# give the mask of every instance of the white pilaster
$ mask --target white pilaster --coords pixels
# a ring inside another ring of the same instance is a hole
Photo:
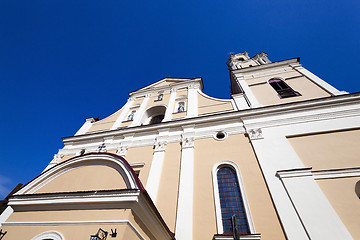
[[[198,105],[197,90],[199,87],[199,85],[195,84],[188,86],[188,95],[187,112],[187,117],[194,117],[198,116]]]
[[[88,118],[84,120],[86,121],[85,122],[82,126],[75,134],[75,136],[80,135],[81,135],[87,132],[95,121],[95,119],[93,118]]]
[[[239,94],[234,94],[230,96],[233,98],[233,99],[236,105],[238,111],[239,110],[249,109],[249,103],[248,103],[246,98],[243,93],[237,93]]]
[[[14,211],[12,207],[8,206],[7,206],[5,210],[1,213],[0,218],[0,228],[2,224],[3,223],[10,217],[10,216]]]
[[[317,184],[314,179],[303,176],[296,178],[290,178],[284,179],[281,174],[286,175],[287,172],[296,169],[303,169],[304,165],[285,136],[288,134],[293,134],[300,129],[293,125],[274,128],[252,129],[248,130],[248,134],[270,191],[272,197],[285,231],[289,239],[295,240],[308,239],[316,240],[327,239],[352,239],[346,228]],[[307,124],[306,129],[312,128]]]
[[[170,121],[172,119],[172,115],[175,103],[176,95],[176,89],[172,88],[170,90],[170,93],[171,91],[170,96],[168,106],[166,110],[165,115],[163,122],[168,121]]]
[[[243,77],[244,76],[240,76],[240,77],[235,74],[237,81],[237,82],[243,90],[245,93],[245,95],[248,100],[250,104],[250,107],[253,108],[262,107],[262,106],[257,100],[255,96],[247,84]]]
[[[296,171],[288,171],[278,172],[278,173],[289,195],[311,239],[315,240],[330,239],[328,240],[347,239],[353,239],[352,237],[319,187],[311,173],[311,169],[304,169],[304,171],[300,171],[302,176],[292,176],[290,175]]]
[[[150,94],[146,94],[141,104],[139,109],[135,114],[135,116],[132,124],[129,125],[132,126],[136,126],[140,125],[141,119],[142,115],[143,117],[144,111],[145,109],[149,100]]]
[[[166,145],[166,141],[162,141],[163,138],[159,137],[155,140],[153,159],[151,165],[147,182],[146,187],[146,189],[153,202],[156,203],[158,191],[160,183],[162,170],[163,166]]]
[[[290,66],[292,67],[299,72],[311,80],[325,90],[334,95],[339,95],[348,94],[348,92],[342,91],[340,91],[321,79],[317,76],[306,69],[299,64],[294,64]]]
[[[121,124],[124,120],[128,112],[134,101],[134,98],[132,97],[130,97],[124,107],[121,113],[111,128],[111,130],[117,129]]]
[[[303,165],[301,161],[291,147],[285,138],[277,136],[276,132],[267,134],[264,129],[252,129],[247,131],[254,149],[272,197],[288,239],[295,240],[301,240],[310,239],[289,197],[280,180],[276,176],[276,172],[281,169],[301,168]]]
[[[183,133],[182,144],[181,161],[180,172],[180,176],[179,191],[177,212],[175,232],[176,239],[181,240],[193,240],[193,199],[194,165],[194,139],[193,134],[189,133]]]

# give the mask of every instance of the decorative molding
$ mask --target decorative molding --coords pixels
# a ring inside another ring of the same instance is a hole
[[[263,131],[259,128],[257,129],[251,129],[247,131],[249,132],[247,132],[249,136],[250,140],[255,140],[262,139],[264,138],[262,132]]]
[[[64,240],[64,239],[63,235],[59,232],[55,231],[46,231],[48,232],[44,232],[40,234],[33,238],[31,239],[34,240],[41,240],[45,239],[60,240]]]
[[[103,143],[99,145],[98,148],[97,152],[99,153],[108,151],[106,149],[106,145],[107,144]]]
[[[80,165],[81,166],[85,166],[88,164],[97,164],[101,165],[105,164],[114,168],[120,173],[124,180],[128,189],[139,189],[137,182],[130,169],[129,165],[122,159],[113,155],[107,154],[96,153],[92,154],[86,154],[81,156],[75,157],[59,164],[58,164],[44,172],[40,175],[31,181],[17,192],[15,195],[26,194],[32,194],[42,187],[61,175],[76,168]]]
[[[318,170],[312,171],[312,168],[293,169],[289,170],[283,170],[277,171],[277,175],[282,179],[287,178],[306,177],[311,176],[316,180],[321,179],[339,178],[352,177],[359,177],[360,175],[360,167],[356,167],[358,168],[335,169],[325,170]]]
[[[182,137],[181,141],[182,149],[189,148],[193,148],[194,146],[194,137]]]
[[[116,151],[117,155],[124,156],[125,156],[128,149],[128,146],[126,146],[120,145],[122,146],[118,147]]]
[[[225,112],[225,113],[201,116],[194,118],[187,118],[177,121],[172,121],[164,122],[158,126],[146,125],[135,128],[129,127],[129,128],[106,131],[101,131],[94,133],[62,138],[65,146],[71,145],[82,141],[86,141],[88,142],[108,136],[112,136],[122,134],[134,134],[140,131],[150,131],[165,128],[173,128],[209,122],[216,124],[216,121],[233,120],[242,119],[247,121],[253,119],[259,119],[262,117],[277,116],[277,120],[273,124],[280,125],[285,123],[281,120],[285,117],[278,114],[283,111],[287,114],[294,112],[302,113],[307,112],[313,113],[314,108],[324,110],[328,113],[334,112],[335,109],[341,106],[353,106],[357,109],[360,102],[360,93],[342,95],[333,97],[285,104],[278,106],[272,106],[240,111]],[[360,114],[360,110],[355,110],[342,117],[358,115]],[[261,127],[260,123],[250,123],[252,128]],[[344,110],[340,109],[338,111],[341,116]],[[311,121],[311,116],[306,120]],[[322,116],[326,118],[327,114]],[[269,121],[265,121],[263,124],[267,123]],[[290,123],[292,121],[286,120]]]
[[[165,151],[166,146],[167,142],[168,141],[160,141],[158,137],[157,139],[156,137],[154,147],[154,152]]]

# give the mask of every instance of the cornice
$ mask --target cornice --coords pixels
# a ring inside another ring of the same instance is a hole
[[[201,89],[203,89],[203,85],[202,78],[180,79],[175,78],[173,79],[168,79],[171,80],[182,80],[182,82],[175,82],[171,83],[167,86],[165,86],[155,87],[157,86],[151,87],[152,84],[146,87],[143,87],[147,89],[140,89],[130,93],[129,94],[130,97],[137,97],[145,95],[151,93],[156,93],[160,91],[162,91],[174,89],[180,89],[178,88],[193,86],[194,84],[199,86],[198,87]],[[154,83],[155,84],[158,82]]]
[[[87,134],[68,137],[63,137],[63,143],[66,145],[81,141],[91,141],[95,139],[99,140],[108,137],[116,138],[125,134],[132,134],[148,132],[151,133],[156,133],[159,129],[174,128],[180,128],[184,126],[193,125],[197,127],[202,125],[213,124],[224,121],[245,121],[253,119],[259,119],[263,117],[274,116],[278,116],[278,119],[282,119],[279,115],[287,114],[293,112],[304,112],[319,109],[329,109],[328,113],[331,114],[335,107],[357,105],[359,105],[356,109],[351,112],[349,109],[347,114],[351,114],[360,112],[360,97],[360,93],[349,94],[329,97],[292,103],[248,109],[221,113],[217,113],[209,115],[175,120],[158,124],[129,127],[122,129],[110,130]],[[345,111],[338,109],[338,115]],[[311,116],[306,116],[308,117],[307,121],[311,120]],[[326,113],[323,117],[327,117]]]
[[[244,73],[261,70],[265,69],[272,68],[285,65],[289,65],[294,63],[298,63],[300,59],[301,58],[294,58],[290,59],[276,62],[269,63],[262,65],[254,66],[240,69],[232,70],[230,71],[233,73]]]

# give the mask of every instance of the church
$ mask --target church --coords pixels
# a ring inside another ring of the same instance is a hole
[[[100,240],[274,240],[335,240],[360,239],[360,93],[350,93],[338,90],[303,67],[298,58],[272,62],[264,52],[251,56],[245,52],[230,56],[227,62],[230,78],[231,94],[228,99],[219,99],[203,94],[204,83],[202,78],[165,78],[130,93],[126,104],[109,116],[102,119],[88,118],[73,136],[63,138],[64,147],[58,150],[44,171],[7,198],[0,219],[0,240],[77,240],[81,239]]]

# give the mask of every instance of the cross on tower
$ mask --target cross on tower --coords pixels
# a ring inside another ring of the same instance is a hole
[[[105,152],[106,148],[106,147],[105,143],[101,143],[103,144],[99,145],[98,150],[98,152]]]

